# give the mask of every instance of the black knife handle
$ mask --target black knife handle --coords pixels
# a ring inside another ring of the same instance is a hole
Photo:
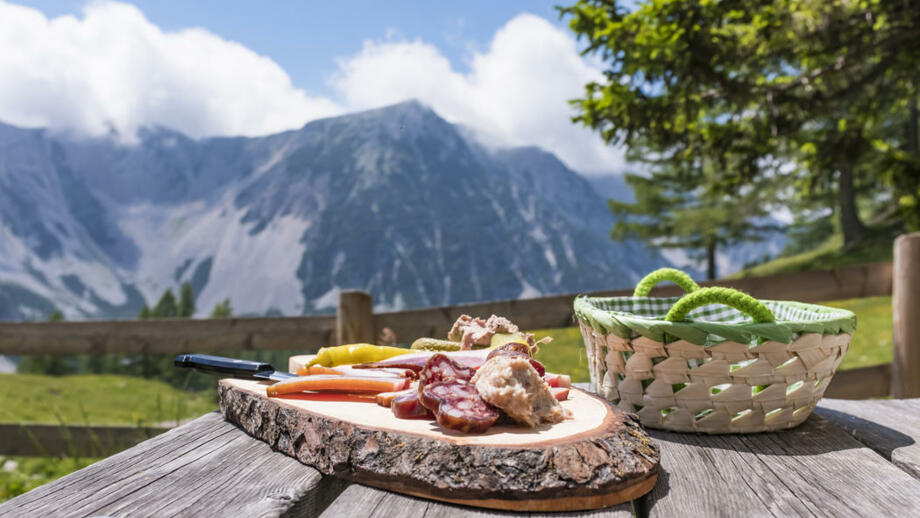
[[[215,356],[202,354],[181,354],[176,356],[174,363],[176,367],[192,368],[200,371],[214,374],[227,375],[239,378],[246,378],[253,379],[256,373],[269,373],[276,370],[268,363]]]

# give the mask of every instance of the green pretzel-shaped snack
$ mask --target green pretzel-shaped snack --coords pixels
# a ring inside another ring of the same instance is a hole
[[[690,276],[684,272],[673,268],[661,268],[646,275],[636,286],[633,297],[644,297],[648,295],[653,287],[662,282],[667,281],[672,281],[688,293],[694,292],[700,288],[698,284],[694,282]]]
[[[675,303],[665,317],[666,321],[683,321],[690,311],[702,306],[715,303],[727,305],[739,310],[751,316],[757,323],[774,322],[775,317],[772,311],[759,301],[745,293],[730,288],[718,287],[710,287],[699,289],[686,295]]]

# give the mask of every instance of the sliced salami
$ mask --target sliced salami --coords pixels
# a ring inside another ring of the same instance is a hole
[[[355,369],[375,369],[388,368],[407,369],[417,372],[421,371],[427,364],[429,360],[433,357],[432,353],[413,353],[396,356],[383,361],[352,365],[350,368]],[[460,365],[474,369],[480,367],[484,362],[486,358],[486,351],[482,350],[475,351],[458,351],[446,353],[437,353],[448,357]]]
[[[428,361],[425,367],[419,374],[419,391],[421,391],[427,384],[452,381],[467,381],[471,380],[475,373],[474,369],[462,365],[444,354],[434,354]]]
[[[417,393],[418,391],[414,387],[412,388],[400,391],[387,392],[383,392],[376,395],[376,401],[378,405],[385,407],[391,407],[392,401],[398,396],[407,393]]]
[[[391,401],[391,407],[394,415],[398,418],[406,419],[415,418],[430,418],[434,417],[433,413],[427,408],[421,404],[418,390],[411,390],[399,394]]]
[[[520,342],[509,342],[491,351],[487,356],[487,360],[499,356],[510,356],[521,355],[529,357],[532,357],[530,348],[526,343]]]
[[[491,351],[487,356],[487,360],[497,357],[521,357],[528,358],[531,364],[541,377],[545,375],[545,367],[538,361],[533,358],[531,352],[531,348],[527,344],[520,342],[509,342]]]
[[[427,408],[433,411],[438,423],[445,428],[466,433],[481,433],[487,430],[499,417],[497,409],[482,400],[474,384],[464,381],[431,382],[421,390],[421,402]]]

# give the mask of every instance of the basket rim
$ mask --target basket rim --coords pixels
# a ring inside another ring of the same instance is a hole
[[[761,302],[784,306],[828,316],[810,320],[778,320],[764,323],[750,322],[729,323],[703,320],[673,322],[658,318],[651,318],[632,313],[605,309],[597,306],[597,302],[618,300],[623,301],[655,300],[672,304],[682,297],[600,297],[581,295],[575,298],[573,306],[577,318],[601,334],[614,334],[626,340],[637,334],[662,342],[668,337],[674,337],[700,345],[710,345],[728,340],[744,343],[750,343],[760,338],[787,343],[791,343],[797,335],[806,333],[837,334],[843,333],[852,334],[856,326],[856,316],[850,310],[794,301],[776,300],[761,300]]]

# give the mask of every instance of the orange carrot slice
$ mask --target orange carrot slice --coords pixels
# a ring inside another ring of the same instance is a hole
[[[266,391],[269,396],[274,396],[305,391],[335,391],[351,393],[376,393],[402,390],[407,388],[410,380],[403,378],[361,377],[334,375],[311,375],[288,380],[266,387]]]
[[[331,375],[344,375],[344,372],[337,369],[316,365],[301,368],[295,373],[299,376],[316,375],[326,374]]]

